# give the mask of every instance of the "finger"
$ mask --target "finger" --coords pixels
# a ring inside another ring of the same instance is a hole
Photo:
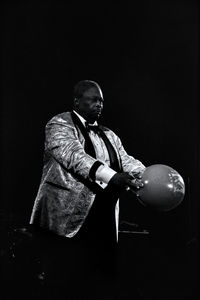
[[[135,182],[139,185],[137,186],[143,187],[144,185],[144,184],[141,179],[138,178],[138,180],[137,178]]]
[[[139,187],[136,181],[132,180],[130,181],[129,182],[129,187],[133,189],[138,189]]]
[[[135,174],[134,173],[134,177],[138,179],[141,179],[142,178],[142,174],[140,172]]]
[[[144,186],[144,185],[141,181],[134,179],[135,180],[131,180],[129,186],[131,186],[135,188],[140,188]]]
[[[133,189],[129,188],[129,190],[127,191],[129,191],[135,195],[138,196],[138,191],[137,191]]]
[[[144,183],[138,180],[137,183],[140,188],[143,187],[144,187]]]
[[[128,173],[126,174],[128,179],[133,180],[134,178],[134,176],[130,173]]]

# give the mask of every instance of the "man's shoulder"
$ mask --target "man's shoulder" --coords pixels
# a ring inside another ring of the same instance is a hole
[[[104,131],[109,131],[111,130],[107,127],[101,124],[99,124],[99,128]]]
[[[47,123],[47,125],[50,124],[55,123],[66,124],[70,124],[72,123],[71,112],[66,111],[68,112],[63,112],[56,115],[51,118]]]

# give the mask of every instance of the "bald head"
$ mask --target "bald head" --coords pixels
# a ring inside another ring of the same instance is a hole
[[[74,98],[81,98],[86,90],[91,89],[89,88],[94,88],[100,90],[102,89],[100,88],[99,84],[94,81],[90,80],[81,80],[83,81],[79,81],[74,87],[74,95],[73,93]]]

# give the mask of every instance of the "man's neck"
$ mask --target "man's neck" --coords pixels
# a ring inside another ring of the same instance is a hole
[[[80,113],[75,110],[72,111],[78,116],[80,120],[83,124],[85,127],[85,123],[92,124],[93,125],[97,125],[98,124],[97,121],[96,121],[92,123],[86,120]]]

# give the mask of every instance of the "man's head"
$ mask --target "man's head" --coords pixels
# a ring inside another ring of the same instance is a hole
[[[89,80],[82,80],[75,85],[74,90],[74,108],[77,113],[78,113],[90,123],[94,123],[100,117],[103,107],[103,95],[100,87],[96,82]]]

